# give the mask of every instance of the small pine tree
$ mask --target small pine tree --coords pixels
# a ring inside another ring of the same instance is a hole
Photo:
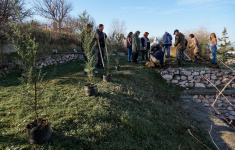
[[[221,55],[220,60],[225,61],[227,60],[228,56],[228,52],[231,51],[232,51],[232,47],[229,46],[231,46],[231,42],[229,41],[228,32],[227,34],[227,30],[224,26],[224,29],[222,33],[222,37],[217,39],[222,43],[218,46],[220,47],[219,52]]]
[[[94,33],[93,31],[89,31],[86,29],[85,28],[82,32],[84,38],[83,41],[83,46],[84,52],[87,58],[87,61],[85,65],[85,71],[86,71],[88,75],[89,83],[93,84],[93,77],[94,75],[93,70],[95,69],[94,64],[95,66],[95,61],[94,57],[96,56],[93,55],[94,43]]]
[[[11,4],[15,11],[18,18],[19,18],[19,22],[17,23],[13,22],[13,20],[10,21],[10,27],[11,35],[7,35],[14,45],[15,49],[20,57],[20,62],[22,63],[21,67],[23,68],[25,76],[20,79],[25,87],[25,89],[24,87],[25,93],[29,96],[27,97],[30,101],[30,104],[34,105],[34,110],[37,126],[39,125],[38,107],[39,101],[38,103],[39,95],[41,95],[43,91],[44,90],[39,90],[39,88],[38,84],[42,81],[43,77],[40,70],[37,70],[37,59],[39,48],[38,44],[35,39],[32,35],[33,29],[33,21],[30,22],[29,26],[25,27],[23,23],[21,15],[13,3]]]

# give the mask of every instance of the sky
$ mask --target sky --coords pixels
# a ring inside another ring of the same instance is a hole
[[[117,19],[125,22],[127,28],[126,33],[127,35],[130,31],[134,32],[138,30],[142,31],[141,32],[141,36],[145,32],[149,32],[151,37],[156,36],[161,37],[167,30],[171,35],[176,28],[183,33],[190,30],[191,31],[198,29],[201,27],[206,28],[210,32],[214,32],[217,36],[221,36],[222,32],[225,26],[227,29],[229,38],[231,42],[235,42],[235,0],[68,0],[72,3],[73,9],[70,15],[75,17],[82,13],[85,10],[95,19],[97,24],[104,24],[105,26],[104,32],[109,33],[110,27],[113,20]],[[34,17],[45,22],[46,20],[36,15]]]

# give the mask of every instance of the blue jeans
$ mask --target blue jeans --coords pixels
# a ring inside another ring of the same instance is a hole
[[[168,44],[165,44],[163,48],[163,51],[165,55],[165,50],[167,47],[167,57],[170,57],[170,46],[172,45]]]
[[[133,61],[132,47],[133,46],[129,46],[128,49],[128,61]]]
[[[213,63],[216,64],[217,62],[217,54],[216,56],[217,46],[215,45],[211,47],[211,50],[213,58]]]
[[[185,52],[185,50],[182,54],[182,60],[184,60]]]
[[[184,60],[185,54],[185,50],[182,54],[182,60]],[[177,48],[176,51],[176,59],[178,59],[177,52]]]

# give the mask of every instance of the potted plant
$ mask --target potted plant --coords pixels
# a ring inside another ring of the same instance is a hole
[[[87,58],[87,60],[85,66],[85,72],[87,72],[88,82],[89,83],[84,86],[85,91],[85,95],[88,96],[96,96],[98,94],[98,90],[97,85],[93,83],[94,73],[95,66],[94,68],[95,62],[93,53],[94,45],[94,33],[93,31],[89,31],[86,29],[84,29],[83,33],[82,31],[83,37],[83,46],[84,52]]]
[[[11,21],[11,35],[7,35],[12,41],[19,56],[20,56],[25,76],[21,78],[23,85],[25,85],[25,91],[27,91],[28,99],[32,100],[33,108],[34,108],[35,120],[28,124],[27,127],[29,140],[30,144],[33,144],[44,143],[50,140],[51,138],[51,131],[50,124],[49,120],[45,119],[41,119],[39,118],[38,109],[38,104],[39,94],[41,94],[39,89],[38,84],[42,79],[40,71],[37,70],[37,63],[36,61],[39,48],[38,44],[35,39],[35,38],[32,37],[33,26],[33,22],[32,22],[28,25],[23,25],[23,23],[19,13],[16,8],[12,5],[15,10],[16,14],[19,19],[18,23]]]

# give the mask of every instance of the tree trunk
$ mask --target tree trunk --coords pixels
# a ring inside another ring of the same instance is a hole
[[[62,21],[57,22],[59,23],[59,32],[61,32],[62,25]]]

